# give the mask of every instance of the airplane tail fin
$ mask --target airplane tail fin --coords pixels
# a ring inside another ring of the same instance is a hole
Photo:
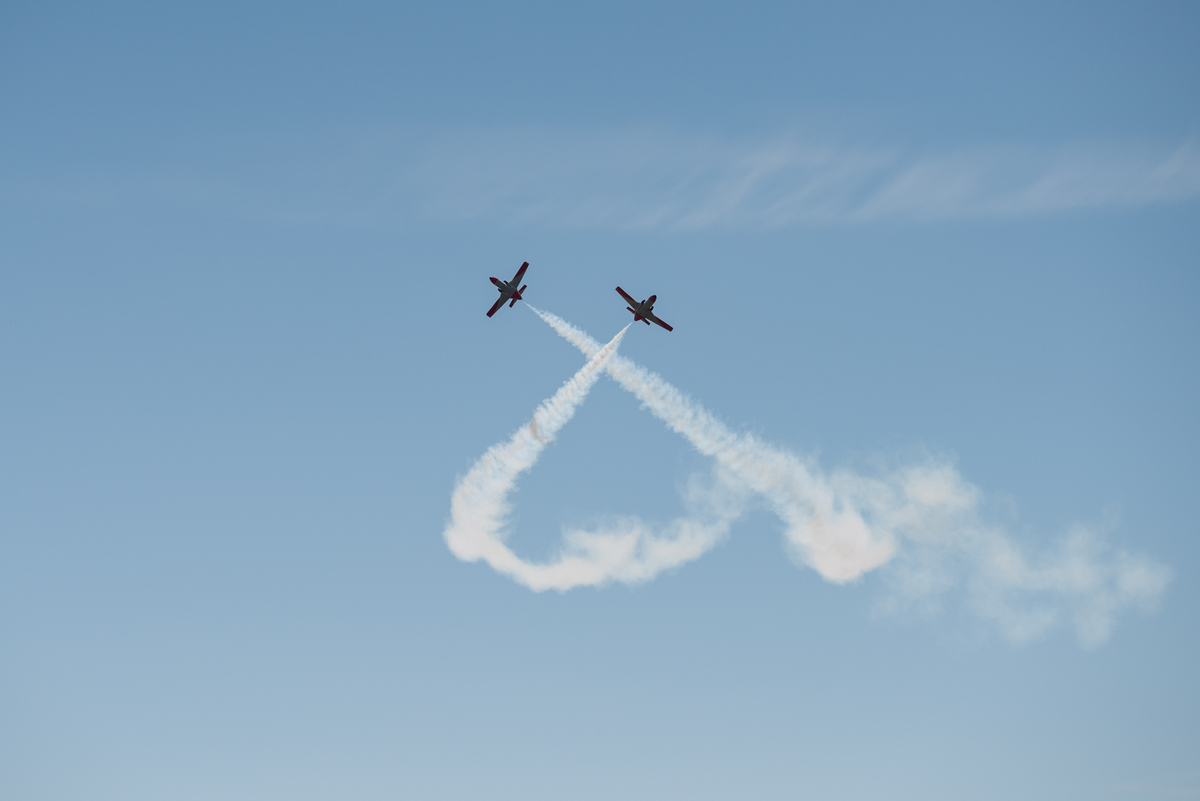
[[[523,300],[522,293],[527,286],[528,285],[524,285],[516,292],[515,292],[509,305],[510,308],[514,307],[517,300]]]

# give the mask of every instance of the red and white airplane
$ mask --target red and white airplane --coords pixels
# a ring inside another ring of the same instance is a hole
[[[506,302],[511,300],[509,307],[514,307],[517,300],[523,300],[522,294],[527,285],[518,287],[529,265],[528,261],[524,262],[510,283],[493,277],[489,280],[497,287],[500,293],[500,297],[487,313],[489,318]]]
[[[672,326],[653,315],[653,306],[656,300],[656,294],[639,303],[619,286],[615,290],[631,305],[626,309],[633,313],[635,321],[642,320],[648,325],[653,322],[669,331],[673,330]]]

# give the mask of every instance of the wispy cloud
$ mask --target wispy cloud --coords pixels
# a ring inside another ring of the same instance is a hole
[[[1080,144],[1051,148],[1004,146],[963,148],[947,152],[920,152],[899,148],[865,148],[819,145],[791,136],[756,143],[660,133],[577,133],[526,131],[450,136],[428,151],[416,173],[427,186],[426,212],[435,216],[466,219],[487,218],[575,227],[639,229],[776,228],[797,225],[851,225],[887,220],[921,221],[1023,217],[1075,209],[1136,206],[1200,197],[1200,150],[1191,141],[1174,147]]]
[[[318,137],[197,144],[190,153],[183,147],[166,161],[78,176],[0,183],[0,199],[100,206],[135,204],[179,205],[272,223],[389,229],[436,220],[491,222],[542,227],[629,230],[767,229],[794,226],[862,225],[882,221],[920,222],[963,219],[1012,219],[1083,209],[1126,208],[1200,198],[1200,148],[1195,144],[1068,143],[1050,148],[1003,144],[934,150],[895,146],[873,147],[821,142],[794,135],[739,139],[656,129],[573,130],[499,129],[419,134],[386,128]]]

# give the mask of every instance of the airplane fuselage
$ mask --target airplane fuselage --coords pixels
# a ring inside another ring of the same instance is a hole
[[[653,295],[648,298],[640,302],[635,302],[631,303],[629,309],[634,315],[635,321],[642,321],[649,325],[651,320],[657,320],[653,313],[654,303],[657,295]]]
[[[653,312],[653,304],[646,301],[637,304],[634,310],[635,315],[643,316],[643,317]]]
[[[491,280],[497,288],[501,296],[503,296],[506,300],[513,296],[517,292],[517,288],[508,282],[492,277]]]
[[[500,297],[487,313],[489,318],[507,301],[512,308],[518,300],[523,300],[523,293],[527,286],[520,283],[529,265],[526,261],[518,270],[512,281],[506,281],[490,276],[490,280],[499,291]]]
[[[655,316],[653,312],[656,295],[652,295],[640,302],[635,299],[618,286],[616,290],[627,303],[627,310],[633,313],[635,322],[642,321],[648,326],[652,321],[669,331],[673,328]]]

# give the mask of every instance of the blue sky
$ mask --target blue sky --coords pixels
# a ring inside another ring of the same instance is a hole
[[[1200,13],[1189,3],[835,4],[374,5],[220,4],[183,8],[8,3],[0,19],[0,796],[27,799],[497,798],[1168,799],[1200,797],[1196,487],[1200,358]],[[685,394],[684,411],[706,410],[728,450],[713,451],[603,373],[510,491],[461,495],[485,452],[525,433],[536,411],[587,359],[522,303],[488,320],[492,274],[506,279],[527,259],[528,302],[607,343],[631,320],[612,287],[648,296],[675,331],[630,327],[617,353]],[[633,543],[632,555],[602,559],[585,548]],[[480,513],[479,498],[510,505],[506,518]]]

